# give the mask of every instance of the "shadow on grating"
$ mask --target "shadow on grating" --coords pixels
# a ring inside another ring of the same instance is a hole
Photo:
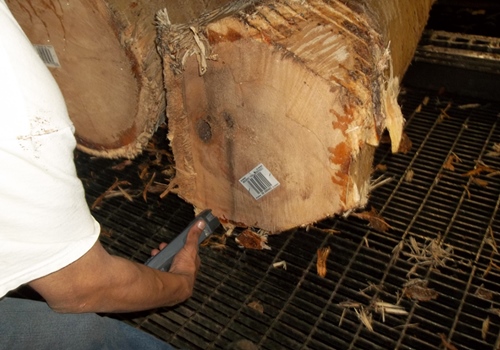
[[[372,192],[369,206],[376,208],[391,227],[387,232],[379,232],[354,216],[326,220],[309,229],[298,229],[269,237],[270,251],[241,250],[231,238],[223,251],[201,247],[202,265],[192,298],[177,307],[146,313],[121,315],[122,319],[178,347],[193,349],[218,349],[244,337],[259,345],[259,349],[434,349],[454,346],[460,349],[497,349],[500,345],[500,262],[495,237],[500,230],[500,175],[494,169],[500,169],[500,156],[491,156],[492,147],[500,141],[498,104],[437,95],[430,92],[407,89],[400,96],[407,123],[406,132],[414,145],[408,153],[390,154],[389,145],[381,145],[376,152],[374,165],[383,164],[388,168],[374,175],[393,179]],[[77,166],[87,191],[87,199],[90,205],[118,179],[130,181],[128,188],[138,188],[138,196],[131,202],[122,197],[105,199],[93,213],[106,230],[101,239],[106,248],[113,253],[142,263],[148,258],[150,250],[162,241],[170,241],[194,216],[192,206],[171,194],[160,200],[157,195],[148,195],[147,202],[140,196],[144,183],[138,175],[153,158],[149,151],[123,170],[113,170],[122,160],[109,161],[77,153]],[[411,299],[404,295],[404,285],[410,280],[425,280],[438,297],[427,301]],[[422,249],[436,243],[448,255],[424,260],[417,258],[412,242]],[[319,277],[316,272],[316,251],[323,247],[330,247],[326,278]],[[376,301],[399,305],[406,313],[377,312],[374,306]],[[481,165],[491,170],[468,176],[463,175]],[[275,268],[272,263],[286,261],[287,269]],[[325,229],[336,229],[340,234],[329,234]],[[359,318],[371,318],[367,326]],[[165,138],[162,130],[156,137]],[[345,307],[348,301],[356,307]]]

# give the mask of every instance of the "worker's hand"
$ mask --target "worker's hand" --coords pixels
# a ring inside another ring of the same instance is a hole
[[[193,275],[195,278],[200,264],[200,259],[198,253],[199,244],[198,243],[200,237],[206,225],[205,221],[200,220],[194,225],[193,225],[188,234],[186,239],[186,243],[184,246],[174,258],[169,272],[173,273],[182,274]]]
[[[201,220],[194,225],[193,225],[188,234],[186,239],[186,243],[173,259],[169,272],[172,273],[185,276],[188,280],[190,287],[194,286],[194,282],[200,265],[200,259],[198,253],[198,241],[201,234],[206,225],[205,221]],[[165,243],[161,243],[158,249],[153,249],[150,255],[155,256],[168,245]]]

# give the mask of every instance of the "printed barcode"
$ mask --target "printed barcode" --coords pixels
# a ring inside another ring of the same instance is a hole
[[[280,185],[280,184],[263,164],[260,164],[250,172],[240,179],[240,183],[246,188],[255,199],[259,199]]]
[[[272,187],[272,184],[260,173],[256,173],[252,177],[248,179],[249,184],[254,190],[260,194],[265,193],[268,188]]]
[[[60,64],[54,48],[53,46],[47,45],[34,45],[34,47],[42,60],[45,64],[46,66],[53,67],[60,67]]]

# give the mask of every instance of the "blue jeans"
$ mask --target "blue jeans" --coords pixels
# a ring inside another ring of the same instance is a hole
[[[140,330],[134,328],[120,321],[106,317],[102,317],[92,313],[82,314],[59,314],[50,309],[46,303],[37,301],[7,297],[0,300],[0,349],[69,349],[73,350],[104,349],[162,349],[173,350],[172,346]]]

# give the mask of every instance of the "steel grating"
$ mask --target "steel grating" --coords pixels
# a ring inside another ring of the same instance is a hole
[[[307,230],[302,228],[269,237],[270,252],[239,249],[233,239],[229,239],[224,250],[201,249],[202,265],[193,297],[178,307],[146,313],[120,315],[122,319],[178,347],[193,349],[220,349],[238,339],[249,339],[261,349],[430,349],[453,345],[460,349],[498,349],[500,345],[500,259],[496,249],[496,236],[500,234],[500,176],[496,173],[462,176],[481,162],[494,169],[500,169],[500,158],[488,155],[495,143],[500,143],[500,105],[407,88],[400,96],[404,114],[407,120],[406,131],[414,146],[408,153],[390,154],[389,145],[382,145],[376,152],[374,165],[383,164],[388,168],[373,175],[393,179],[373,191],[368,206],[377,209],[391,227],[387,232],[376,231],[363,220],[352,216],[326,220]],[[122,197],[105,200],[93,213],[107,231],[100,240],[113,253],[141,262],[147,260],[150,250],[160,242],[171,240],[193,217],[192,207],[172,194],[161,200],[157,196],[149,195],[147,204],[140,196],[131,203]],[[128,180],[140,193],[143,183],[138,179],[139,165],[151,160],[147,152],[124,170],[116,171],[111,168],[123,161],[97,159],[78,153],[77,166],[86,188],[88,203],[92,203],[117,180]],[[412,239],[421,247],[438,238],[451,255],[433,266],[423,263],[416,267],[416,261],[410,258]],[[438,292],[437,300],[415,301],[401,296],[406,281],[419,278],[428,281],[428,287]],[[400,305],[409,315],[379,314],[372,308],[376,300]],[[316,252],[322,247],[330,247],[326,278],[319,277],[316,272]],[[362,306],[372,314],[372,332],[357,318]],[[458,156],[454,171],[444,169],[450,156]],[[286,261],[287,269],[273,268],[273,262]],[[359,304],[357,309],[343,307],[346,301]],[[341,234],[328,234],[327,229],[339,230]],[[251,307],[253,302],[262,305],[262,310]],[[409,182],[409,172],[414,174]]]

